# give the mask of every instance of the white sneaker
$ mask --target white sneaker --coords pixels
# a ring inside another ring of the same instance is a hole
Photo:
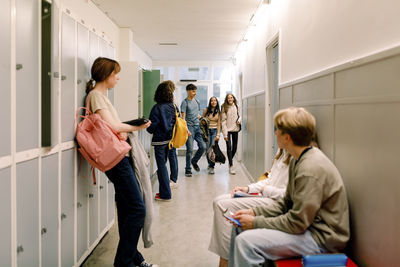
[[[230,166],[229,169],[229,173],[233,175],[237,174],[236,173],[233,166]]]
[[[159,265],[147,263],[148,262],[144,261],[137,267],[159,267]]]
[[[178,182],[179,181],[175,182],[172,182],[174,181],[170,180],[170,187],[171,189],[175,189],[179,187]]]
[[[208,170],[208,174],[214,174],[215,172],[214,173],[214,168],[209,167]]]

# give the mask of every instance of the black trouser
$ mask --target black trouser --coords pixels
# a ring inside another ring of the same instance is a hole
[[[229,166],[232,166],[233,164],[233,157],[234,157],[237,150],[238,136],[238,132],[228,132],[228,141],[226,141],[227,152],[229,164]]]
[[[145,206],[137,179],[130,163],[128,157],[124,157],[118,164],[108,171],[105,172],[110,181],[114,184],[117,210],[119,237],[120,237],[114,263],[114,267],[131,267],[138,266],[144,260],[142,254],[137,250],[137,246],[140,234],[143,227],[146,214]]]

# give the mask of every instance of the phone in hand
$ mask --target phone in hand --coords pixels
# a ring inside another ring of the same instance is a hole
[[[230,212],[230,216],[225,214],[222,215],[227,219],[231,221],[239,227],[241,227],[241,224],[239,220],[235,219],[231,216],[233,216],[233,214],[234,213]]]

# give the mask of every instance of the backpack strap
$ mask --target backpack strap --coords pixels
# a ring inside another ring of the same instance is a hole
[[[236,123],[238,121],[240,117],[238,107],[236,103],[235,104],[237,111],[237,118]]]

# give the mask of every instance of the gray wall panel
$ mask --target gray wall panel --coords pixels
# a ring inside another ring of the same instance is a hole
[[[38,159],[34,159],[22,163],[18,163],[16,167],[17,205],[17,246],[21,246],[24,251],[17,253],[17,263],[19,267],[30,267],[39,266],[39,211],[38,207],[39,203],[39,198],[38,194],[39,190],[38,177]]]
[[[397,253],[400,249],[398,222],[400,218],[398,210],[400,181],[398,177],[398,149],[397,140],[400,135],[400,124],[393,124],[393,117],[388,118],[387,114],[400,114],[400,103],[381,104],[337,105],[335,116],[335,135],[336,151],[335,162],[343,177],[347,189],[351,212],[354,253],[360,256],[368,266],[394,266],[398,264],[398,257]],[[380,229],[383,231],[371,231],[371,229]]]
[[[255,109],[257,119],[256,124],[256,130],[255,151],[254,149],[256,162],[255,170],[255,174],[254,178],[258,178],[265,170],[265,147],[266,149],[265,142],[265,94],[255,96],[256,107],[256,111]]]
[[[333,97],[333,73],[313,80],[298,84],[293,86],[293,102],[300,102],[316,100],[331,100]]]
[[[16,71],[16,111],[17,151],[21,151],[38,147],[38,130],[39,120],[38,116],[39,112],[38,101],[39,92],[38,87],[39,62],[38,55],[38,5],[36,1],[26,0],[16,0],[16,64],[21,64],[22,68]]]
[[[318,139],[319,145],[322,151],[333,161],[334,137],[334,122],[333,105],[322,105],[320,106],[305,106],[306,109],[313,114],[316,120],[316,127],[318,135]]]
[[[255,151],[256,141],[256,126],[257,122],[255,104],[256,104],[255,99],[255,97],[250,97],[246,100],[248,100],[247,105],[247,131],[246,136],[247,134],[247,140],[246,142],[247,146],[246,150],[247,148],[249,150],[246,167],[252,177],[256,177],[256,169],[255,171],[256,165]]]
[[[400,79],[399,75],[400,65],[400,55],[397,56],[378,61],[371,64],[364,65],[350,69],[337,72],[335,75],[336,98],[373,96],[386,95],[400,95]]]
[[[320,78],[314,78],[299,85],[293,84],[295,92],[295,106],[303,105],[316,117],[318,137],[322,151],[333,160],[342,175],[349,198],[351,226],[351,241],[349,245],[349,252],[360,266],[398,266],[397,253],[400,249],[400,229],[395,224],[400,218],[398,210],[400,181],[397,176],[398,155],[399,147],[397,140],[400,135],[400,104],[398,100],[400,83],[398,72],[400,68],[400,54],[355,67],[332,72],[328,77],[333,75],[334,79],[327,78],[326,74]],[[281,108],[286,106],[291,100],[291,96],[286,88],[281,89]],[[334,87],[335,99],[327,99],[329,89]],[[371,231],[371,229],[384,229],[384,231]],[[324,89],[318,90],[319,86]]]
[[[1,213],[0,222],[0,237],[1,235],[0,244],[0,266],[11,266],[11,170],[10,168],[0,169],[0,215]]]
[[[2,37],[0,40],[0,83],[2,87],[1,94],[2,92],[2,97],[0,99],[0,114],[3,114],[0,118],[0,124],[4,130],[0,131],[0,157],[11,154],[10,139],[10,130],[5,130],[11,128],[11,115],[10,113],[11,109],[10,102],[11,104],[10,94],[11,90],[10,77],[10,42],[11,39],[10,34],[10,0],[2,1],[2,7],[0,10],[0,33]]]
[[[74,149],[70,149],[62,152],[62,163],[61,190],[61,260],[62,266],[73,266],[74,262]]]
[[[247,101],[248,103],[247,98],[242,100],[242,155],[243,153],[242,158],[243,163],[246,167],[247,169],[248,160],[249,148],[247,142],[247,125],[248,115],[247,110],[248,108]]]
[[[61,126],[62,142],[71,141],[74,139],[74,128],[75,110],[74,106],[75,98],[75,48],[76,50],[75,41],[75,22],[72,18],[65,14],[62,14],[62,48],[61,67],[62,73],[61,80]]]
[[[42,236],[42,262],[43,266],[58,266],[58,190],[58,170],[59,166],[58,159],[58,153],[42,158],[41,183],[41,200]],[[47,229],[44,234],[43,229]]]
[[[292,106],[292,86],[288,86],[290,87],[280,88],[279,91],[279,109],[285,108],[291,106]]]

